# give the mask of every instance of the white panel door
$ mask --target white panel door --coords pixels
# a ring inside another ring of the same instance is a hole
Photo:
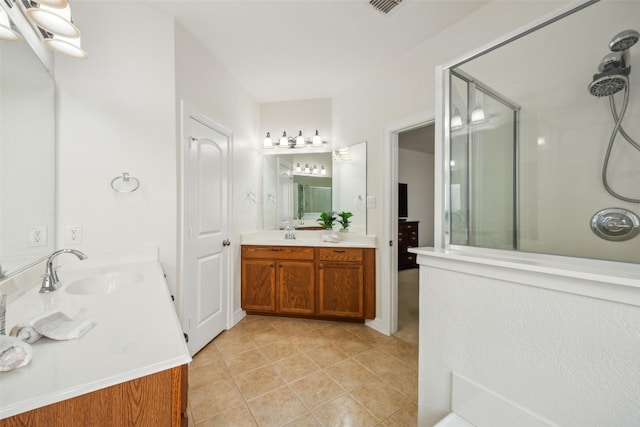
[[[228,204],[229,180],[228,171],[230,135],[226,135],[215,129],[213,125],[197,117],[189,116],[185,122],[188,138],[185,160],[184,186],[185,198],[184,206],[185,234],[185,283],[189,341],[188,347],[192,355],[196,353],[226,328],[227,318],[227,293],[230,287],[228,239]]]

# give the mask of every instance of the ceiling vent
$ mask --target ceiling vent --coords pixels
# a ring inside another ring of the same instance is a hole
[[[369,3],[376,9],[386,14],[403,1],[401,0],[370,0]]]

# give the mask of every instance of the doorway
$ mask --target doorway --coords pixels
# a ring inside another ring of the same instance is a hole
[[[428,126],[431,134],[435,134],[435,120],[433,112],[426,112],[413,115],[389,124],[385,128],[385,156],[387,160],[384,170],[384,177],[386,184],[384,195],[384,221],[386,225],[384,239],[389,244],[381,246],[382,254],[382,259],[389,260],[381,265],[383,279],[381,286],[381,312],[378,317],[379,323],[370,322],[370,326],[386,334],[394,335],[398,330],[398,317],[399,309],[405,309],[398,304],[398,252],[399,198],[399,156],[401,152],[399,146],[400,134]],[[430,195],[424,196],[434,200],[438,195],[433,180],[431,184],[419,182],[414,189],[424,191],[430,189]],[[425,219],[421,228],[432,234],[434,229],[433,220]],[[436,167],[432,159],[430,163],[432,168]],[[418,240],[420,245],[420,233],[418,229]],[[422,240],[425,245],[424,237],[431,234],[424,234]],[[433,147],[436,152],[438,147]],[[431,224],[426,225],[430,220]],[[403,173],[407,170],[403,169]]]
[[[394,335],[404,341],[418,345],[419,302],[419,270],[415,254],[407,250],[413,247],[433,247],[434,243],[434,131],[435,125],[431,123],[399,132],[398,136],[397,177],[398,204],[395,219],[398,223],[397,246],[397,268],[395,272],[397,287],[397,330]]]
[[[182,193],[182,257],[183,325],[187,338],[187,345],[191,354],[195,354],[228,326],[229,298],[232,280],[231,267],[231,254],[229,250],[231,178],[230,171],[231,132],[183,104]]]

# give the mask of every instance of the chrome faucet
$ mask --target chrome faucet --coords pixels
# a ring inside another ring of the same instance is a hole
[[[285,235],[284,238],[287,239],[296,239],[295,232],[295,226],[293,226],[293,230],[290,226],[287,226],[285,231]]]
[[[81,261],[87,258],[85,254],[77,250],[71,249],[62,249],[55,252],[51,254],[47,260],[45,275],[44,273],[40,291],[40,293],[46,293],[54,291],[58,289],[60,285],[56,269],[53,268],[53,259],[57,256],[63,253],[70,253],[76,255]]]

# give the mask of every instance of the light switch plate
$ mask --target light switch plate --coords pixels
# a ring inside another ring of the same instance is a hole
[[[376,206],[376,197],[374,196],[367,196],[367,208],[375,208]]]

